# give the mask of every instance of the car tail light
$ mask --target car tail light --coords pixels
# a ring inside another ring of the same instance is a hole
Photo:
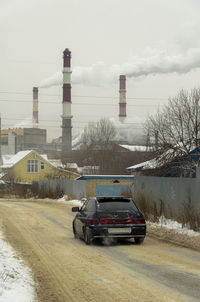
[[[100,224],[108,224],[108,219],[104,218],[101,218],[100,220]]]
[[[100,223],[100,225],[104,224],[108,224],[108,219],[106,218],[99,218],[101,219],[97,218],[94,218],[90,220],[89,223],[91,225],[99,225]]]
[[[145,224],[145,219],[143,218],[132,218],[131,221],[132,224]]]
[[[92,225],[96,225],[100,224],[100,222],[98,218],[92,218],[94,219],[90,219],[89,224]]]

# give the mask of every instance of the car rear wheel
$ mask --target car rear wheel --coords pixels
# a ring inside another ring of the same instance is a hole
[[[144,238],[136,238],[138,237],[134,238],[135,239],[135,243],[138,244],[142,244],[144,240]]]
[[[91,235],[88,229],[86,228],[85,227],[84,234],[84,240],[87,245],[90,245],[92,240]]]

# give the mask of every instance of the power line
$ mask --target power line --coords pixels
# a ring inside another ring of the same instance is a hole
[[[72,97],[83,98],[91,98],[108,99],[119,99],[119,96],[106,96],[88,95],[72,95]],[[141,100],[168,100],[168,98],[158,97],[126,97],[126,99]],[[32,95],[32,93],[20,92],[14,92],[4,91],[0,91],[0,94],[10,94],[27,95]],[[50,94],[40,93],[39,96],[47,96],[58,97],[62,97],[62,95],[60,94]]]
[[[72,105],[78,105],[85,106],[83,105],[90,106],[118,106],[118,104],[114,104],[96,103],[79,103],[73,102]],[[131,104],[127,104],[127,106],[134,107],[149,107],[164,106],[159,104],[153,105],[147,104],[143,105]],[[7,100],[3,99],[5,100],[0,100],[0,102],[6,102],[23,103],[32,103],[32,101],[22,100]],[[52,104],[52,105],[56,104],[57,105],[62,103],[60,102],[53,102],[43,101],[38,102],[41,104]]]
[[[18,129],[23,128],[21,129],[28,128],[34,128],[30,126],[31,127],[13,127],[13,124],[6,124],[2,123],[2,129],[3,127],[5,128],[1,130],[8,130],[8,128],[13,129]],[[62,127],[60,126],[44,125],[41,126],[43,127],[38,127],[39,129],[43,129],[44,127],[49,128],[59,129]],[[119,127],[115,127],[115,129],[120,130],[128,130],[132,129],[130,127],[126,128]],[[72,126],[73,129],[83,129],[85,128],[84,126],[80,127],[82,126]],[[134,131],[136,129],[145,129],[142,127],[133,127]]]
[[[94,121],[95,122],[89,121],[91,122],[85,121],[73,121],[73,123],[82,123],[91,124],[96,122]],[[42,121],[49,122],[60,122],[60,120],[56,119],[58,120],[52,120],[40,119],[40,122],[44,122]],[[22,121],[22,119],[18,118],[9,118],[5,117],[7,118],[3,118],[3,120],[17,120]],[[129,123],[124,122],[126,123],[123,123],[123,125],[126,125],[131,124],[129,125],[136,124],[142,124],[140,123],[133,123],[127,122]],[[27,122],[29,122],[28,119]]]

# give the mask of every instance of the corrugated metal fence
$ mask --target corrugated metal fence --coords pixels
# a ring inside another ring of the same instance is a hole
[[[200,206],[200,178],[178,178],[164,177],[142,176],[136,176],[135,178],[134,195],[135,199],[139,193],[152,197],[155,202],[159,202],[161,200],[168,204],[173,209],[177,209],[182,207],[183,203],[187,203],[190,199],[192,204],[195,206]]]
[[[40,189],[42,186],[46,188],[45,189],[53,191],[57,191],[58,189],[62,190],[65,195],[68,195],[74,198],[79,199],[86,197],[86,181],[82,180],[77,181],[75,180],[66,180],[58,179],[60,180],[55,180],[41,181],[37,182]]]

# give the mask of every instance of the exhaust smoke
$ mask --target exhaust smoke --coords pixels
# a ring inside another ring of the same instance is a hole
[[[72,80],[72,84],[78,84],[92,86],[107,86],[111,84],[116,83],[119,76],[119,74],[123,74],[130,78],[139,78],[144,76],[160,74],[166,74],[173,73],[184,74],[189,72],[200,67],[200,48],[191,48],[186,51],[182,53],[169,54],[167,50],[158,50],[154,49],[148,52],[151,53],[142,57],[134,56],[129,61],[124,63],[120,65],[114,65],[108,66],[103,62],[98,62],[88,67],[81,67],[81,66],[73,68]],[[63,84],[62,83],[62,72],[56,72],[55,74],[48,78],[44,80],[40,83],[40,87],[46,88]]]

